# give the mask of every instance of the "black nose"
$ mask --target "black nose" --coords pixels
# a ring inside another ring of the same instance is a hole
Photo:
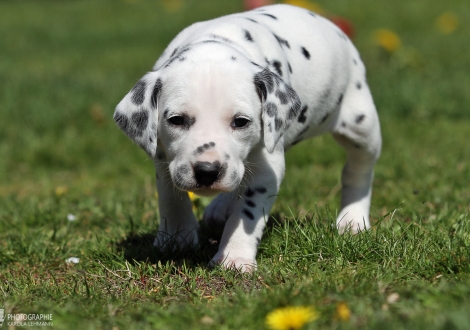
[[[221,169],[221,165],[219,161],[212,162],[214,163],[208,162],[196,162],[193,167],[196,181],[198,185],[209,186],[213,184],[217,179],[219,175]]]

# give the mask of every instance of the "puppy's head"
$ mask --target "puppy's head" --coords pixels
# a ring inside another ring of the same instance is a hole
[[[228,47],[203,44],[184,51],[184,56],[176,54],[160,68],[145,75],[124,98],[116,108],[114,119],[119,127],[157,162],[156,151],[158,137],[158,145],[165,153],[173,183],[178,188],[204,195],[236,190],[245,175],[245,163],[251,151],[265,147],[269,152],[273,152],[278,142],[290,124],[299,114],[300,101],[293,89],[274,73],[249,61],[241,54]]]

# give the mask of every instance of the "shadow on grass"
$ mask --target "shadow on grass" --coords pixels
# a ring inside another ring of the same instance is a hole
[[[213,256],[216,254],[221,235],[216,231],[212,231],[207,228],[201,222],[201,228],[199,232],[199,246],[195,248],[187,247],[180,247],[175,241],[174,245],[170,243],[171,248],[159,249],[153,246],[156,233],[155,231],[149,232],[136,232],[132,231],[128,233],[126,237],[116,243],[116,249],[118,253],[123,253],[126,260],[131,263],[136,263],[145,262],[150,264],[173,262],[177,264],[184,263],[188,266],[200,266],[205,267]]]
[[[131,230],[126,237],[116,243],[116,252],[123,253],[126,260],[131,263],[137,263],[144,262],[152,264],[169,262],[182,263],[193,266],[206,266],[213,256],[217,253],[219,244],[223,229],[221,228],[209,228],[201,221],[199,235],[199,247],[193,248],[179,247],[177,243],[171,245],[175,249],[159,249],[153,246],[156,232],[138,232]],[[265,238],[271,235],[273,227],[282,225],[284,217],[279,214],[274,214],[269,217],[264,235]]]

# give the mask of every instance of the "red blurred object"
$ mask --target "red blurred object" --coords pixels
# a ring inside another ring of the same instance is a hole
[[[353,39],[354,35],[354,28],[351,22],[344,18],[340,17],[330,17],[329,19],[335,24],[351,39]]]
[[[268,0],[244,0],[244,9],[247,10],[251,10],[259,7],[268,5],[272,4],[272,1]]]

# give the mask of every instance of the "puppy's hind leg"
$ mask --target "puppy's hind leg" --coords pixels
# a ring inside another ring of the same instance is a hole
[[[345,150],[347,155],[347,160],[342,172],[342,195],[341,210],[337,219],[337,227],[340,232],[350,230],[354,233],[370,227],[369,214],[370,209],[374,166],[380,154],[382,144],[379,119],[369,89],[365,83],[355,82],[348,90],[344,98],[336,124],[332,132],[335,139]]]

